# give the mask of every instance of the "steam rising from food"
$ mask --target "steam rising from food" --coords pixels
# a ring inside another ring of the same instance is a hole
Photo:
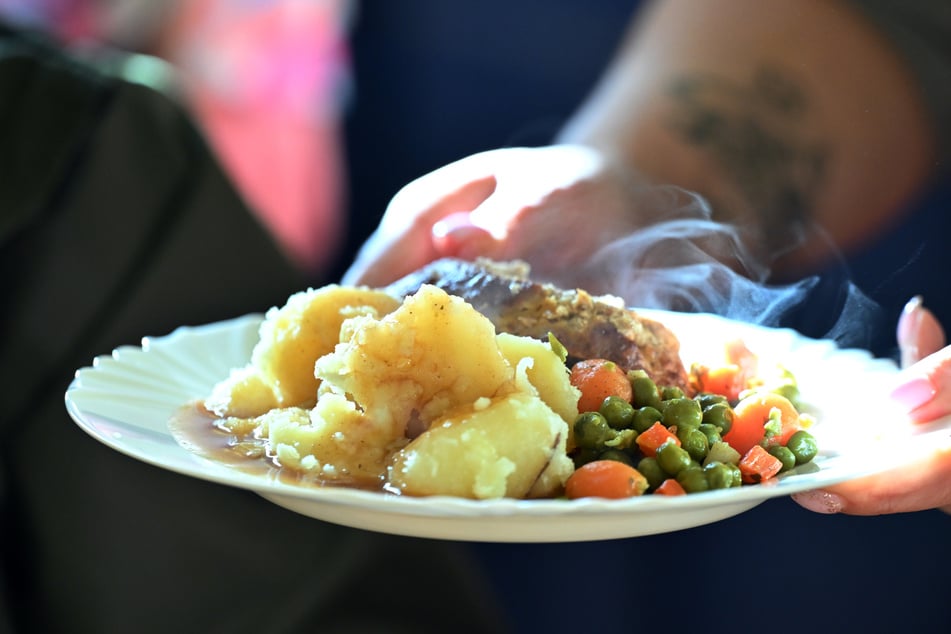
[[[789,284],[770,284],[771,264],[780,254],[759,255],[747,246],[750,242],[742,228],[713,220],[711,206],[702,196],[676,187],[657,187],[643,193],[640,202],[655,213],[650,225],[606,244],[579,267],[567,268],[547,281],[563,287],[578,287],[622,297],[629,306],[716,314],[737,320],[771,327],[792,326],[811,336],[832,339],[843,346],[865,346],[871,335],[871,324],[881,319],[880,308],[853,284],[843,260],[839,259],[826,271]],[[788,237],[790,251],[802,242],[807,234],[823,240],[820,229],[813,227]]]

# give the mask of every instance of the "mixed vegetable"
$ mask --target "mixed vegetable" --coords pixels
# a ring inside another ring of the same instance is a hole
[[[583,497],[623,498],[645,494],[678,495],[760,483],[813,460],[817,453],[817,442],[807,429],[813,421],[797,407],[798,393],[794,378],[787,373],[771,386],[760,379],[757,357],[739,340],[727,344],[724,364],[713,367],[694,364],[689,371],[689,394],[679,387],[658,385],[643,371],[625,372],[613,362],[603,359],[588,359],[575,363],[570,370],[570,382],[580,390],[579,415],[574,423],[571,456],[577,467],[566,483],[565,494],[572,499]]]

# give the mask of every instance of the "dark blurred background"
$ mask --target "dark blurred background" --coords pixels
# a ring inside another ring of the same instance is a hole
[[[391,196],[410,180],[474,152],[508,146],[546,144],[587,95],[611,57],[636,8],[637,2],[604,0],[594,3],[553,0],[439,2],[435,0],[419,0],[411,2],[369,2],[359,5],[351,36],[355,84],[346,119],[346,145],[352,227],[347,254],[351,255],[376,224]]]

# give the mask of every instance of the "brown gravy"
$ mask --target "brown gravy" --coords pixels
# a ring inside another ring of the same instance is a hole
[[[265,441],[252,435],[240,436],[227,430],[220,425],[221,420],[196,401],[182,406],[171,417],[167,425],[171,434],[181,446],[191,452],[213,461],[244,472],[289,484],[319,488],[324,487],[341,487],[356,488],[383,492],[383,481],[379,480],[337,477],[332,480],[282,467],[273,456],[269,455]]]

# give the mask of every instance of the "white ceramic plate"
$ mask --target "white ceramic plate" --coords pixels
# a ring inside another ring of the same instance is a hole
[[[511,500],[477,501],[447,497],[409,498],[353,489],[303,487],[242,471],[198,456],[178,444],[166,425],[172,413],[186,402],[207,396],[212,386],[227,375],[231,368],[246,364],[258,336],[259,314],[196,327],[182,327],[166,336],[144,338],[141,347],[125,346],[94,360],[92,366],[79,369],[65,396],[67,410],[76,423],[94,438],[128,456],[188,476],[250,490],[280,506],[320,520],[374,531],[422,537],[477,541],[518,542],[586,541],[629,537],[678,530],[722,520],[752,508],[770,498],[834,484],[894,466],[905,455],[928,443],[933,434],[947,433],[951,419],[913,428],[889,407],[885,394],[897,370],[892,362],[873,358],[864,351],[838,349],[832,342],[805,338],[792,331],[768,329],[707,315],[641,311],[666,323],[681,339],[684,361],[718,361],[725,341],[739,336],[760,357],[763,368],[780,362],[797,376],[805,402],[820,421],[813,429],[821,450],[810,473],[790,474],[768,484],[677,497],[647,496],[625,500]]]

